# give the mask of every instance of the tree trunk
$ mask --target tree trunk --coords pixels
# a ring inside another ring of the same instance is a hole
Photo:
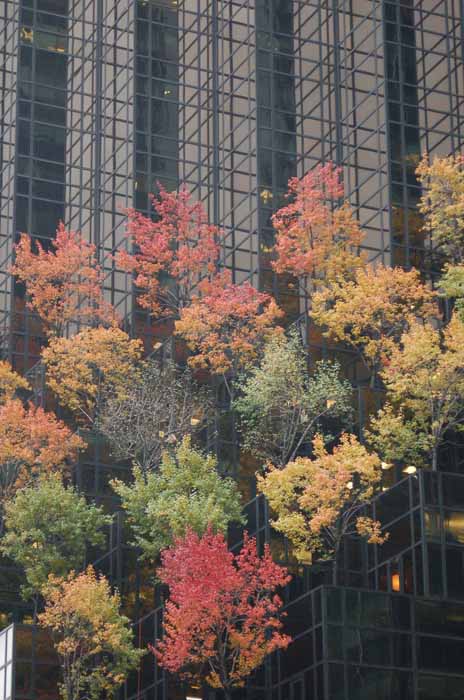
[[[338,571],[338,556],[337,551],[334,556],[333,562],[332,573],[332,583],[335,587],[337,585]]]
[[[436,442],[432,448],[432,469],[433,471],[437,471],[438,467],[438,444],[437,446]]]
[[[33,595],[33,622],[36,626],[37,623],[38,607],[38,594]]]
[[[337,542],[334,549],[333,565],[332,570],[332,584],[337,586],[338,580],[338,563],[339,553],[341,541],[341,536]]]

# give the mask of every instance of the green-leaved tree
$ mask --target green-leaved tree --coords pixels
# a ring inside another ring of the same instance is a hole
[[[172,544],[174,538],[184,536],[189,529],[201,536],[209,526],[216,532],[226,532],[229,522],[243,522],[239,492],[233,479],[222,477],[217,470],[217,460],[211,455],[205,455],[191,446],[190,438],[186,437],[174,451],[164,453],[159,469],[144,475],[139,467],[134,467],[134,481],[128,485],[118,480],[112,482],[113,488],[120,497],[133,532],[134,544],[141,549],[144,558],[155,560],[161,551]]]
[[[100,508],[86,502],[85,498],[72,486],[64,486],[58,476],[53,475],[40,480],[37,484],[19,491],[13,499],[7,503],[5,519],[6,531],[0,545],[2,552],[24,569],[25,577],[22,593],[26,599],[33,598],[36,602],[50,574],[61,577],[66,575],[73,569],[83,568],[87,544],[99,545],[104,543],[103,526],[111,520],[110,516],[104,515]]]
[[[331,419],[337,419],[343,423],[349,422],[352,414],[351,403],[352,389],[348,381],[341,378],[339,365],[335,362],[320,361],[316,364],[313,372],[309,373],[304,348],[298,335],[294,332],[288,337],[276,337],[267,344],[261,363],[238,383],[239,398],[234,402],[234,407],[239,415],[243,447],[263,462],[270,462],[280,468],[293,459],[304,447],[310,445],[315,433],[324,431]]]

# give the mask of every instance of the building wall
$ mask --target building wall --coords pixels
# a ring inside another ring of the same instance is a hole
[[[48,244],[60,219],[94,243],[105,270],[107,294],[134,333],[153,338],[153,325],[146,313],[136,309],[129,278],[114,267],[113,254],[124,238],[124,208],[132,205],[147,213],[158,182],[171,190],[183,183],[204,203],[211,221],[224,229],[223,261],[238,282],[246,279],[275,294],[291,320],[302,318],[305,336],[320,353],[323,343],[307,328],[306,296],[293,279],[273,274],[268,253],[273,241],[272,214],[283,203],[288,177],[302,175],[317,164],[331,159],[343,168],[346,191],[366,234],[364,246],[372,260],[431,269],[416,207],[420,193],[414,171],[422,152],[441,156],[463,148],[463,3],[455,0],[123,0],[4,0],[0,7],[0,166],[0,331],[3,353],[24,371],[36,364],[43,335],[37,320],[25,309],[24,292],[8,275],[14,240],[24,230]],[[379,618],[348,620],[348,614],[363,606],[363,593],[315,587],[326,584],[331,571],[296,567],[289,561],[287,543],[271,532],[265,500],[253,498],[246,507],[249,528],[261,544],[270,540],[275,555],[293,568],[294,580],[284,595],[298,640],[288,653],[271,660],[244,693],[251,700],[362,699],[374,696],[404,700],[438,700],[441,686],[447,697],[462,698],[462,673],[454,666],[438,668],[432,641],[424,652],[418,637],[418,605],[439,612],[442,599],[455,599],[463,572],[462,540],[450,541],[450,532],[462,539],[461,505],[422,500],[410,479],[384,503],[392,533],[387,549],[373,551],[369,558],[358,544],[346,543],[345,584],[368,588],[366,610],[392,610],[397,604],[417,611],[378,633]],[[135,564],[137,553],[125,545],[120,529],[115,528],[97,565],[121,587],[141,644],[157,636],[161,614],[149,571]],[[98,439],[78,468],[78,484],[94,497],[104,499],[115,464]],[[128,682],[126,697],[182,698],[147,657],[141,676]],[[234,427],[225,426],[220,455],[236,460]],[[349,378],[360,379],[351,357],[342,358]],[[442,637],[454,639],[452,632],[444,613]],[[385,658],[367,657],[376,648],[385,649]],[[231,544],[238,547],[242,533],[231,533]],[[462,623],[461,605],[456,601],[455,615]],[[414,604],[412,596],[427,597]]]
[[[171,189],[184,182],[205,205],[212,221],[225,229],[223,260],[238,282],[246,278],[274,293],[293,320],[306,311],[304,293],[292,280],[271,272],[268,250],[274,239],[270,216],[281,205],[289,176],[301,175],[321,161],[333,160],[343,167],[347,195],[356,210],[366,235],[364,245],[372,260],[427,267],[426,248],[416,207],[420,193],[414,171],[422,151],[442,155],[461,148],[463,87],[461,3],[457,0],[235,0],[225,3],[214,0],[130,0],[5,0],[0,23],[0,48],[4,57],[0,85],[3,131],[0,265],[4,348],[23,367],[36,362],[40,331],[25,311],[20,289],[14,305],[7,271],[16,232],[26,231],[49,240],[60,218],[95,243],[107,274],[107,293],[124,318],[131,319],[133,304],[129,278],[116,269],[111,254],[123,242],[124,208],[131,205],[149,212],[148,196],[160,183]],[[8,338],[12,308],[15,333]]]

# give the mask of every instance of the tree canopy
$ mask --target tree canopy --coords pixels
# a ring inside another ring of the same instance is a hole
[[[148,310],[155,316],[166,316],[177,317],[180,310],[191,301],[193,292],[198,282],[203,276],[215,273],[219,258],[219,246],[220,230],[208,223],[206,212],[201,203],[192,201],[191,195],[185,187],[176,192],[168,192],[160,185],[158,197],[152,197],[152,203],[156,216],[152,219],[132,209],[128,210],[127,237],[135,252],[119,251],[115,257],[121,268],[135,275],[135,283],[139,290],[137,298],[140,305]]]
[[[185,340],[192,353],[188,361],[193,368],[208,368],[213,374],[224,375],[231,373],[233,377],[241,370],[250,365],[256,360],[266,340],[283,330],[276,325],[284,314],[270,295],[259,292],[249,283],[232,284],[229,273],[225,272],[212,280],[204,280],[199,286],[199,295],[194,297],[191,304],[183,309],[175,326],[175,333]]]
[[[387,396],[394,405],[406,412],[419,428],[418,435],[422,440],[427,439],[433,469],[437,469],[438,449],[448,431],[464,429],[464,325],[456,315],[444,329],[437,329],[430,325],[415,324],[402,336],[401,345],[395,347],[382,373],[387,390]]]
[[[194,381],[191,372],[176,367],[172,361],[162,365],[154,361],[148,361],[140,364],[139,372],[134,376],[128,375],[116,394],[112,391],[104,395],[97,421],[97,428],[109,442],[117,459],[130,459],[145,474],[159,465],[163,451],[175,442],[181,441],[185,435],[194,433],[204,427],[205,421],[210,412],[210,395]]]
[[[380,265],[358,268],[353,279],[340,279],[315,293],[312,302],[311,317],[324,329],[324,335],[352,346],[360,355],[367,367],[374,373],[380,370],[383,362],[398,344],[403,333],[418,319],[428,319],[436,315],[435,294],[421,282],[419,272],[414,269],[406,271],[398,267],[391,268]]]
[[[70,338],[53,338],[42,352],[42,357],[46,370],[46,383],[57,397],[61,404],[89,422],[93,422],[103,391],[107,393],[112,392],[117,395],[137,373],[137,365],[142,355],[142,344],[140,340],[132,339],[123,331],[115,327],[98,327],[84,329]]]
[[[165,450],[159,469],[144,475],[140,469],[136,467],[133,472],[134,480],[130,485],[117,480],[112,482],[112,486],[121,499],[123,508],[127,513],[134,537],[134,544],[141,548],[144,557],[155,560],[161,551],[172,544],[173,538],[183,536],[189,530],[201,535],[210,527],[215,532],[226,532],[230,522],[243,523],[240,498],[236,484],[232,479],[222,477],[217,470],[217,459],[211,455],[206,455],[192,447],[189,438],[185,439],[170,452]]]
[[[281,208],[273,215],[272,220],[276,234],[274,270],[279,273],[289,273],[298,277],[310,277],[314,279],[329,279],[337,274],[350,272],[363,262],[356,251],[363,237],[359,224],[348,204],[338,205],[344,193],[340,170],[330,163],[316,167],[300,179],[290,178],[288,193],[289,204]]]
[[[98,700],[103,693],[110,699],[125,680],[130,671],[136,669],[143,652],[134,648],[133,638],[128,619],[119,613],[121,602],[118,592],[112,594],[109,582],[102,576],[97,576],[91,566],[79,575],[71,572],[67,578],[58,578],[51,576],[44,592],[46,606],[44,612],[39,615],[39,625],[51,633],[60,661],[62,674],[61,693],[62,700]]]
[[[308,563],[314,558],[334,557],[334,571],[336,571],[337,555],[343,536],[359,532],[371,542],[383,542],[379,522],[369,520],[362,511],[379,488],[381,479],[380,458],[375,454],[370,454],[354,435],[344,434],[331,453],[326,449],[321,436],[316,436],[313,442],[314,458],[298,457],[280,470],[271,465],[264,476],[258,475],[258,488],[267,498],[275,517],[272,523],[274,528],[285,535],[293,545],[294,553],[298,560]]]
[[[339,364],[326,361],[317,362],[311,374],[308,370],[308,359],[299,337],[296,333],[291,333],[288,338],[282,335],[271,339],[265,346],[262,360],[236,383],[237,398],[234,402],[234,408],[239,413],[243,447],[265,463],[269,461],[279,466],[283,466],[311,443],[315,432],[321,430],[324,421],[328,438],[331,420],[337,418],[341,424],[350,420],[352,413],[351,405],[352,389],[348,381],[341,379]]]
[[[66,575],[73,569],[82,568],[85,562],[86,545],[104,545],[103,526],[111,521],[111,517],[104,515],[101,509],[92,504],[87,504],[85,498],[71,486],[64,486],[57,474],[42,479],[36,484],[20,490],[12,500],[6,504],[5,521],[6,531],[0,543],[1,551],[24,569],[26,581],[22,588],[24,597],[37,596],[42,592],[50,574],[60,577]]]
[[[289,581],[286,570],[273,562],[267,544],[262,558],[257,555],[255,540],[246,536],[241,551],[235,555],[229,551],[223,535],[208,531],[201,537],[189,530],[184,538],[176,540],[173,547],[162,554],[162,565],[158,572],[161,581],[169,586],[169,596],[163,621],[164,636],[156,642],[153,650],[161,666],[192,681],[206,681],[210,686],[223,689],[227,700],[231,699],[231,688],[243,686],[246,678],[262,663],[266,656],[278,649],[285,649],[292,640],[282,632],[281,612],[282,602],[274,591]]]
[[[28,485],[45,474],[55,472],[66,474],[77,455],[85,446],[84,441],[53,414],[31,404],[26,407],[17,399],[10,399],[0,406],[0,507],[3,508],[6,502],[21,488]]]
[[[69,323],[89,325],[110,323],[116,318],[114,310],[104,297],[103,290],[104,274],[96,259],[96,249],[94,245],[86,242],[79,234],[65,229],[64,225],[60,223],[55,238],[50,240],[50,247],[47,251],[40,242],[32,239],[29,235],[23,234],[15,248],[15,263],[11,271],[25,285],[28,298],[28,307],[37,313],[43,322],[49,335],[59,336],[65,332]]]

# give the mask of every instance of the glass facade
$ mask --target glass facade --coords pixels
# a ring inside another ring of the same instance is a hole
[[[14,626],[10,626],[0,632],[0,696],[1,700],[9,700],[14,697],[13,682],[14,642]]]
[[[286,615],[285,625],[294,640],[286,652],[270,657],[244,690],[237,693],[237,700],[361,700],[375,696],[387,700],[442,700],[442,687],[449,688],[450,698],[464,698],[464,673],[461,662],[464,645],[464,597],[462,583],[464,579],[464,476],[445,473],[420,472],[405,479],[375,499],[369,514],[381,520],[390,537],[383,546],[368,546],[357,538],[344,541],[338,569],[338,585],[333,585],[331,561],[314,566],[297,565],[285,541],[270,529],[267,507],[263,497],[253,498],[245,508],[248,532],[256,537],[259,549],[268,541],[275,560],[287,566],[294,577],[283,593]],[[137,554],[127,543],[128,536],[122,516],[118,513],[109,531],[106,552],[88,557],[122,592],[125,613],[134,620],[135,640],[143,648],[160,636],[162,620],[161,592],[153,586],[154,570],[138,561]],[[186,689],[178,685],[148,656],[143,659],[140,673],[129,680],[124,691],[125,698],[185,698]],[[232,550],[241,546],[242,529],[228,532]],[[204,700],[219,700],[220,696],[212,692]]]
[[[463,600],[462,584],[464,572],[464,478],[459,475],[431,472],[420,472],[392,488],[373,503],[372,511],[390,533],[390,539],[381,547],[370,548],[367,572],[372,587],[383,590],[395,590],[446,599]]]
[[[421,232],[417,204],[420,192],[414,172],[422,152],[440,156],[461,150],[464,137],[463,9],[461,0],[115,0],[4,0],[0,5],[0,352],[20,371],[37,372],[36,400],[44,401],[37,362],[44,335],[36,318],[25,307],[24,290],[7,274],[18,233],[28,232],[48,247],[60,220],[94,244],[105,272],[105,291],[131,333],[144,339],[149,350],[162,332],[136,303],[130,277],[116,268],[113,255],[123,239],[126,206],[150,212],[150,196],[160,184],[171,190],[183,183],[204,203],[211,221],[225,230],[221,261],[237,282],[246,280],[274,294],[317,357],[326,352],[325,344],[309,325],[305,292],[293,278],[272,272],[268,250],[273,243],[272,214],[283,202],[289,176],[300,176],[319,163],[333,160],[343,168],[346,193],[366,234],[363,246],[372,260],[422,268],[428,275],[434,273],[429,243]],[[273,657],[237,697],[258,700],[355,700],[375,697],[399,700],[464,700],[462,668],[464,548],[464,476],[423,473],[406,478],[377,499],[371,509],[391,534],[385,545],[368,549],[356,539],[344,542],[338,586],[331,586],[332,574],[329,563],[312,568],[294,564],[287,542],[271,530],[266,501],[254,497],[250,466],[241,461],[232,419],[223,417],[216,446],[223,468],[238,475],[250,501],[245,508],[249,529],[261,546],[269,541],[276,559],[288,565],[294,578],[284,593],[293,642],[287,653]],[[152,570],[141,565],[130,545],[122,518],[118,515],[109,531],[107,550],[88,556],[120,589],[141,647],[159,635],[162,613]],[[8,657],[1,657],[5,631],[0,638],[0,684],[6,697],[53,697],[53,690],[32,685],[49,671],[35,670],[34,636],[29,628],[17,627],[16,668],[7,684]],[[96,500],[111,503],[109,480],[128,466],[114,461],[102,441],[89,435],[89,448],[76,470],[76,483]],[[128,682],[124,697],[184,700],[187,690],[174,685],[147,655],[139,675]],[[31,611],[19,602],[17,574],[3,561],[0,570],[0,609],[3,621],[27,617]],[[336,352],[358,393],[358,426],[379,397],[365,387],[365,376],[351,353]],[[454,448],[444,448],[440,463],[446,471],[460,471],[462,454]],[[231,547],[239,547],[242,531],[230,531]],[[212,690],[205,698],[221,700]]]
[[[170,189],[184,182],[206,206],[211,220],[225,229],[223,261],[237,280],[247,279],[274,292],[291,318],[305,320],[305,297],[294,281],[271,273],[268,251],[273,235],[269,217],[281,203],[289,176],[301,175],[317,163],[331,159],[343,166],[346,192],[366,232],[365,247],[372,259],[428,267],[428,243],[422,235],[416,205],[420,194],[414,172],[420,153],[446,154],[462,147],[463,51],[461,4],[458,0],[336,0],[322,3],[310,0],[234,0],[223,4],[215,0],[126,0],[114,4],[106,0],[5,0],[0,18],[1,84],[2,239],[0,249],[3,354],[8,354],[18,367],[31,367],[36,360],[41,330],[25,311],[20,288],[12,297],[11,281],[6,273],[16,232],[26,231],[46,240],[52,237],[59,219],[94,242],[107,274],[107,293],[129,325],[135,322],[138,333],[152,333],[147,318],[134,316],[130,279],[115,268],[112,255],[122,239],[125,206],[149,210],[148,194],[156,191],[158,181]]]
[[[36,698],[46,698],[50,700],[58,700],[58,660],[55,654],[50,640],[42,631],[31,625],[13,624],[0,632],[0,696],[1,700]]]

